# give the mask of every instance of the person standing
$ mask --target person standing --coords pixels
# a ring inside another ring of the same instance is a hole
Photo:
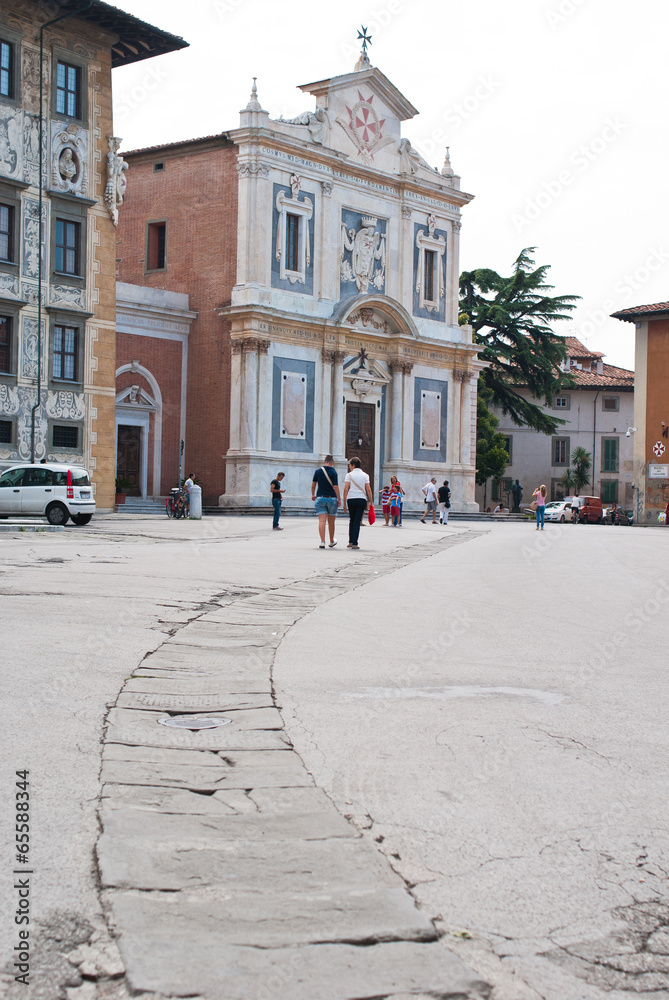
[[[392,518],[392,527],[399,527],[401,524],[401,494],[399,484],[396,483],[391,489],[390,500],[390,514]]]
[[[190,512],[190,500],[191,490],[194,485],[195,474],[190,473],[184,483],[185,496],[186,504],[186,516],[189,516]]]
[[[369,476],[361,470],[361,462],[358,457],[354,457],[349,460],[349,470],[345,479],[343,502],[344,513],[348,507],[349,517],[349,542],[347,547],[358,549],[359,533],[363,515],[368,502],[373,502]]]
[[[334,547],[338,544],[335,535],[335,521],[338,508],[341,502],[337,473],[333,465],[334,460],[332,455],[326,455],[323,466],[315,471],[312,480],[312,496],[315,512],[318,516],[319,538],[320,538],[319,549],[325,549],[325,540],[326,522],[329,532],[329,547]]]
[[[390,506],[391,490],[390,486],[386,485],[382,487],[379,495],[385,523],[385,526],[388,526],[390,521],[390,513],[391,509]]]
[[[399,527],[402,527],[403,501],[402,499],[406,492],[402,489],[400,481],[399,481],[396,476],[391,476],[391,491],[396,491],[399,498]]]
[[[547,490],[546,486],[543,484],[533,492],[533,496],[537,504],[536,515],[536,530],[544,530],[545,509]]]
[[[437,501],[436,477],[434,477],[422,488],[426,501],[426,509],[422,518],[420,519],[421,523],[425,523],[425,519],[428,513],[432,512],[432,524],[436,523]]]
[[[278,472],[276,478],[271,481],[271,498],[273,509],[273,530],[283,530],[279,524],[281,513],[282,497],[285,492],[280,486],[285,476],[284,472]]]
[[[448,482],[446,479],[441,487],[438,488],[438,498],[439,520],[441,524],[447,525],[448,521],[448,514],[450,507],[450,501],[451,493]]]

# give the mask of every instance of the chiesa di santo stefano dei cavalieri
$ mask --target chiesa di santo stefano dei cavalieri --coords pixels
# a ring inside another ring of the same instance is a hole
[[[331,452],[341,474],[347,458],[358,454],[376,492],[394,473],[401,481],[410,506],[422,505],[421,487],[432,476],[451,481],[453,510],[475,511],[476,380],[481,369],[470,326],[458,324],[458,296],[460,212],[473,196],[462,192],[447,155],[442,171],[429,166],[401,134],[401,124],[418,111],[368,59],[365,42],[354,72],[299,87],[315,97],[315,109],[290,120],[273,120],[262,107],[255,83],[238,128],[225,133],[236,190],[236,258],[229,288],[218,287],[218,348],[229,346],[218,392],[201,396],[196,417],[191,405],[198,348],[194,326],[190,333],[186,462],[202,478],[204,494],[225,507],[267,506],[270,481],[279,469],[285,471],[288,505],[306,506],[314,468]],[[137,201],[129,195],[153,182],[148,163],[163,155],[155,149],[126,154],[131,170],[125,213],[144,211],[136,240],[148,230],[154,203]],[[193,182],[197,184],[198,139],[179,145],[180,155],[191,153]],[[212,406],[222,408],[215,441],[205,429]],[[126,272],[121,264],[122,282],[140,277]],[[127,244],[118,248],[121,261],[132,248]],[[164,288],[174,288],[167,265]],[[169,181],[167,160],[161,184]],[[199,310],[191,295],[190,309]]]

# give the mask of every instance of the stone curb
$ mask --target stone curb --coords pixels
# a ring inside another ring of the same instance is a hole
[[[362,997],[397,999],[403,996],[484,1000],[490,988],[439,942],[440,932],[417,906],[406,885],[368,838],[342,816],[312,778],[289,741],[273,695],[271,673],[275,651],[292,624],[325,602],[478,535],[468,531],[359,560],[309,579],[256,594],[204,613],[146,656],[123,689],[107,718],[103,755],[98,862],[104,907],[124,961],[129,992],[225,1000],[349,1000]],[[220,728],[191,731],[160,726],[158,719],[174,715],[212,715],[230,720]]]

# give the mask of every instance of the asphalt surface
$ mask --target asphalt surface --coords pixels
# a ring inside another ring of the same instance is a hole
[[[398,937],[398,910],[389,911],[396,947],[442,949],[449,969],[474,970],[461,995],[486,996],[485,980],[498,1000],[667,997],[667,739],[663,716],[669,582],[663,575],[668,539],[659,530],[549,525],[543,535],[524,524],[363,529],[362,551],[318,549],[314,522],[285,518],[286,531],[273,533],[257,518],[217,518],[194,523],[121,515],[97,518],[89,528],[2,538],[2,800],[13,806],[15,769],[31,770],[33,913],[37,935],[37,980],[29,995],[83,1000],[125,995],[124,965],[135,961],[142,992],[148,954],[160,972],[162,940],[148,941],[139,956],[115,947],[106,922],[112,911],[95,850],[100,834],[100,768],[108,714],[148,653],[168,654],[174,640],[204,651],[221,614],[289,586],[294,611],[271,648],[274,695],[310,782],[338,807],[327,819],[333,838],[344,815],[361,848],[380,859],[379,879],[418,902]],[[4,962],[15,943],[13,870],[5,866],[0,905],[0,956]],[[304,793],[262,798],[271,825],[304,811]],[[186,811],[165,798],[130,800],[114,776],[123,807],[167,815]],[[319,981],[327,964],[341,962],[341,942],[317,959],[304,958],[305,980]],[[356,971],[338,994],[328,982],[309,997],[356,996]],[[360,996],[422,996],[419,980],[399,993],[400,971],[385,992]],[[245,976],[276,977],[255,950]],[[298,996],[291,976],[278,979],[269,997]],[[211,985],[204,976],[198,995],[230,997],[218,976]],[[406,970],[416,958],[390,951],[383,967]],[[12,808],[0,816],[3,844],[12,845]],[[366,914],[354,934],[383,934]],[[279,908],[267,923],[268,942],[286,914]],[[118,904],[112,929],[123,940],[124,907]],[[368,949],[364,975],[381,982]],[[194,995],[186,980],[173,993]],[[117,823],[115,851],[127,828]],[[223,807],[241,811],[233,796]],[[446,966],[430,958],[434,974]],[[425,935],[425,919],[438,933]]]

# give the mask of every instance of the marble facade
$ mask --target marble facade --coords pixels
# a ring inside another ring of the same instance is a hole
[[[454,510],[475,511],[476,380],[482,367],[470,327],[458,325],[459,239],[462,209],[473,197],[463,191],[447,157],[442,171],[430,167],[401,135],[401,124],[418,112],[387,78],[363,56],[354,72],[300,87],[315,98],[316,108],[288,121],[272,119],[260,103],[255,83],[238,128],[226,134],[238,149],[237,279],[228,304],[217,311],[229,322],[231,350],[229,444],[226,455],[226,486],[218,504],[236,507],[267,505],[269,482],[279,468],[286,472],[287,504],[307,503],[313,469],[329,451],[343,474],[346,458],[360,449],[367,459],[375,491],[395,473],[401,480],[410,506],[422,504],[421,486],[432,476],[450,481]]]

